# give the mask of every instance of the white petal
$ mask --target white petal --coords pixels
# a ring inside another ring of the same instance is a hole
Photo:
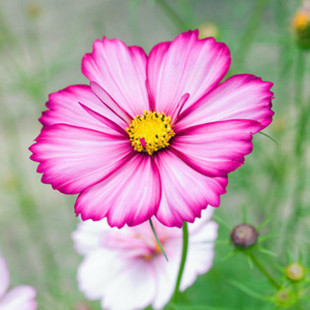
[[[5,260],[3,259],[5,258],[0,258],[0,299],[3,294],[4,296],[4,294],[8,288],[10,281],[10,277],[7,265]]]
[[[35,300],[36,293],[35,289],[29,286],[18,286],[9,291],[1,300],[0,303],[0,310],[33,310],[37,308],[37,304]]]

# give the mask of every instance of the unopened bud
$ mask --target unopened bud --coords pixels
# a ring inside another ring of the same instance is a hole
[[[298,282],[303,280],[305,278],[306,274],[306,269],[299,263],[293,263],[288,266],[287,267],[285,271],[286,277],[290,280],[294,282]]]
[[[34,4],[30,4],[27,8],[27,13],[30,18],[35,19],[36,19],[41,16],[43,10],[42,7],[37,4],[33,3]]]
[[[298,10],[292,20],[291,26],[296,39],[299,46],[304,49],[310,49],[310,5],[308,4]]]
[[[278,306],[283,307],[289,307],[296,303],[296,298],[295,294],[289,289],[287,288],[283,288],[279,290],[274,297],[274,300]]]
[[[211,23],[207,22],[209,23],[205,23],[199,26],[199,39],[203,39],[209,37],[213,37],[217,39],[219,35],[219,30],[217,26],[215,24]]]
[[[256,244],[258,236],[258,233],[256,229],[251,225],[244,223],[239,225],[235,226],[230,236],[230,237],[232,241],[235,246],[241,248],[246,249]]]

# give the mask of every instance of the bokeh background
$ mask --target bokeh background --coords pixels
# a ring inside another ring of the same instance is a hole
[[[230,175],[228,193],[223,196],[221,206],[215,213],[220,223],[220,227],[213,269],[205,275],[199,277],[196,283],[182,295],[183,309],[275,309],[275,305],[254,297],[253,291],[266,297],[275,295],[275,290],[261,273],[248,263],[246,256],[239,253],[229,257],[234,248],[229,242],[230,229],[246,219],[250,224],[258,225],[270,217],[270,221],[261,232],[262,236],[271,234],[275,236],[264,243],[265,252],[256,255],[268,271],[279,279],[283,278],[282,270],[288,263],[300,260],[310,268],[310,201],[309,172],[310,146],[309,142],[310,94],[309,79],[310,67],[308,54],[298,48],[290,27],[291,20],[302,1],[292,0],[173,0],[169,1],[127,0],[1,0],[0,10],[0,251],[8,263],[13,285],[26,284],[33,285],[38,292],[39,309],[57,310],[68,309],[100,309],[99,302],[88,302],[78,290],[75,271],[82,258],[74,251],[71,235],[78,222],[73,210],[74,198],[63,195],[40,182],[40,175],[35,172],[36,164],[30,161],[28,148],[39,133],[41,127],[38,121],[49,94],[72,84],[89,83],[80,71],[81,57],[91,50],[93,41],[104,36],[111,38],[117,37],[129,45],[140,45],[148,52],[157,42],[171,40],[182,30],[200,28],[203,35],[212,35],[229,46],[232,54],[232,65],[229,75],[240,73],[251,73],[274,83],[274,122],[264,132],[275,140],[261,134],[254,136],[254,152],[246,158],[245,165]],[[309,309],[306,304],[300,303],[296,309]]]

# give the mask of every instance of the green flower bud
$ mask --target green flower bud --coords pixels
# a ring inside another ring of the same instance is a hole
[[[296,298],[295,294],[289,289],[287,288],[283,288],[279,290],[278,290],[275,296],[274,295],[274,300],[277,305],[281,307],[289,307],[296,303]]]
[[[299,46],[303,49],[310,49],[310,5],[305,5],[304,7],[298,10],[293,18],[291,23],[291,27],[297,42]]]
[[[199,39],[203,39],[209,37],[213,37],[216,39],[218,39],[219,35],[219,30],[216,24],[215,24],[208,22],[199,26]]]
[[[299,263],[292,263],[286,267],[285,273],[287,278],[291,281],[293,282],[297,282],[301,281],[305,278],[306,274],[306,269]]]

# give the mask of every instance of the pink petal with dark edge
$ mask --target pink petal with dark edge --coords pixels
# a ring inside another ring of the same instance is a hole
[[[115,129],[112,127],[117,126],[123,128],[124,131],[128,125],[128,124],[115,115],[111,110],[104,105],[93,92],[89,86],[85,85],[74,85],[49,95],[49,101],[45,104],[49,110],[43,112],[40,121],[44,126],[50,126],[56,124],[65,124],[87,128],[105,132],[111,134],[115,134]],[[109,120],[108,122],[101,121],[95,118],[85,110],[82,106],[86,107],[102,116],[102,118]]]
[[[264,128],[270,124],[274,113],[271,109],[271,101],[273,98],[273,94],[270,90],[273,84],[270,82],[266,82],[255,76],[247,74],[233,76],[221,84],[187,110],[180,114],[180,118],[174,129],[176,132],[185,128],[206,123],[225,120],[242,119],[254,120],[262,124],[253,132],[255,133]]]
[[[145,83],[146,81],[146,67],[147,57],[142,48],[134,46],[128,48],[122,41],[115,39],[110,40],[105,37],[101,40],[96,40],[93,45],[93,52],[85,55],[82,61],[82,72],[89,80],[95,82],[108,93],[123,110],[128,112],[133,118],[138,114],[142,114],[144,110],[149,110],[149,101]]]
[[[37,170],[39,173],[43,173],[42,182],[44,183],[51,184],[53,188],[67,194],[75,194],[80,192],[90,186],[106,178],[121,167],[126,162],[132,151],[130,142],[119,135],[111,135],[90,129],[58,124],[44,128],[36,140],[37,142],[29,148],[32,153],[31,159],[40,163]]]
[[[189,107],[200,98],[218,84],[228,71],[230,64],[230,53],[228,47],[223,43],[216,42],[213,37],[201,40],[198,39],[198,31],[189,31],[179,35],[171,42],[167,42],[161,43],[155,46],[150,53],[148,61],[147,70],[148,81],[151,95],[155,103],[155,107],[158,112],[164,112],[169,115],[174,119],[174,115],[171,115],[176,106],[184,94],[189,93],[190,96],[183,109]]]
[[[161,187],[159,173],[152,157],[142,154],[136,154],[121,168],[109,178],[87,189],[80,194],[76,202],[75,209],[77,214],[81,214],[82,220],[90,219],[97,221],[107,217],[108,222],[111,227],[116,227],[121,228],[126,224],[130,226],[134,226],[148,220],[157,211],[161,196]]]
[[[160,174],[162,187],[162,197],[160,205],[156,214],[157,219],[163,224],[170,227],[174,226],[181,227],[184,221],[193,222],[196,217],[200,217],[201,211],[209,205],[217,207],[220,203],[220,195],[226,192],[225,188],[227,184],[227,177],[224,176],[212,178],[201,174],[190,167],[183,161],[170,151],[164,151],[157,155],[156,160]]]
[[[225,176],[230,172],[236,169],[244,163],[244,156],[248,154],[252,151],[252,134],[260,124],[254,121],[248,120],[230,120],[211,123],[195,126],[179,132],[173,141],[171,147],[175,154],[194,169],[206,175],[214,177],[219,176]]]

